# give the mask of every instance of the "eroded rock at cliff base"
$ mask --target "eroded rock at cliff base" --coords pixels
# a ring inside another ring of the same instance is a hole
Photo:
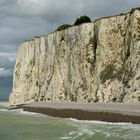
[[[66,101],[75,102],[140,102],[140,9],[137,8],[128,13],[121,15],[104,18],[94,21],[96,22],[82,24],[78,26],[72,26],[67,29],[48,34],[49,35],[37,37],[29,41],[26,41],[21,44],[18,51],[14,73],[13,88],[10,98],[10,104],[20,104],[37,101],[58,101],[62,102]]]

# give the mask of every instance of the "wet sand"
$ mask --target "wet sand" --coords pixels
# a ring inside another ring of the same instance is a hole
[[[133,104],[115,103],[70,103],[62,102],[64,103],[56,102],[35,102],[37,103],[26,104],[28,105],[23,105],[22,107],[24,110],[25,111],[35,112],[44,114],[49,115],[54,117],[69,118],[75,118],[81,120],[96,120],[110,122],[127,122],[136,123],[140,124],[140,104]]]

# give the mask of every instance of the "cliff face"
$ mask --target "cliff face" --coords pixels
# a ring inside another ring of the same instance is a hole
[[[48,34],[48,35],[35,38],[33,40],[24,42],[20,45],[17,57],[14,73],[13,90],[10,96],[10,104],[19,104],[36,101],[64,101],[87,102],[140,102],[140,9],[135,9],[129,13],[122,15],[109,17],[100,19],[92,23],[88,23],[78,26],[74,26],[64,30]]]

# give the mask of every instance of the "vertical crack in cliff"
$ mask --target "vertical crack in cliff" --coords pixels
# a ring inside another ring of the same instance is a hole
[[[42,96],[41,95],[41,91],[40,93],[41,89],[40,77],[39,70],[39,59],[38,59],[37,64],[37,71],[38,75],[37,73],[38,78],[36,79],[38,79],[37,84],[38,82],[38,91],[39,89],[38,93],[38,97]],[[38,52],[37,54],[37,59],[38,57],[39,58]]]
[[[93,59],[91,60],[90,61],[91,65],[90,72],[92,76],[93,76],[95,72],[96,58],[96,54],[97,56],[96,52],[98,44],[98,26],[95,21],[94,26],[94,34],[93,38],[90,39],[90,43],[92,44],[93,55]]]
[[[52,94],[51,101],[54,101],[54,97],[55,93],[54,90],[55,92],[54,87],[54,81],[52,81]],[[54,61],[52,67],[52,74],[50,80],[51,81],[54,74],[55,68],[55,53],[54,56]]]
[[[71,93],[72,81],[72,76],[71,72],[72,72],[71,68],[72,62],[72,52],[74,47],[71,43],[69,47],[69,52],[68,56],[67,60],[68,58],[68,72],[67,79],[68,77],[67,82],[67,86],[65,90],[65,94],[66,98],[64,99],[68,100],[72,100],[73,96],[72,91]]]
[[[33,49],[33,52],[34,50],[33,55],[33,69],[35,65],[35,54],[36,50],[34,49],[37,47],[33,46],[32,45]]]
[[[96,22],[94,25],[94,36],[93,45],[94,49],[93,47],[94,59],[95,64],[96,62],[96,53],[98,42],[98,35],[99,31],[98,26],[100,25],[96,25]]]
[[[72,53],[70,48],[70,53],[68,57],[68,81],[71,85],[72,82],[71,71],[71,60],[72,62],[71,57]]]

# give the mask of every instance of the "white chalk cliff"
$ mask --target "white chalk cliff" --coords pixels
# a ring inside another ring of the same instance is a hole
[[[13,85],[13,89],[9,99],[12,105],[38,101],[42,101],[51,102],[56,101],[65,102],[63,101],[72,102],[140,102],[140,7],[132,10],[128,13],[110,17],[102,18],[91,23],[87,23],[77,26],[73,26],[64,30],[51,33],[45,36],[36,37],[32,40],[23,42],[20,46],[18,51],[14,74]]]

